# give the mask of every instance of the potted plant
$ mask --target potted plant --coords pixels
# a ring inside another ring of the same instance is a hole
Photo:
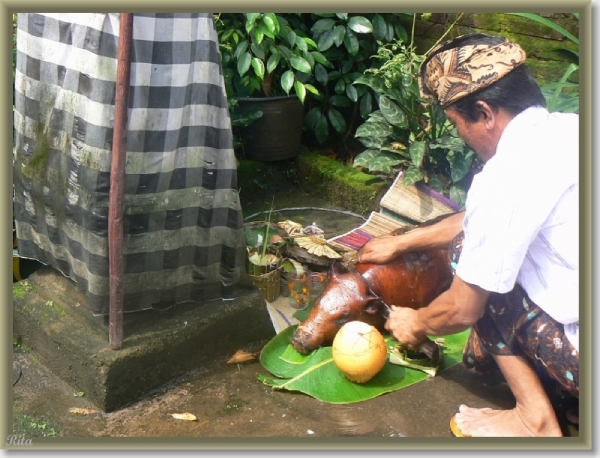
[[[318,94],[318,90],[309,82],[315,70],[315,64],[329,65],[328,61],[318,50],[317,44],[309,37],[309,30],[303,26],[300,13],[222,13],[215,16],[215,23],[219,37],[224,78],[228,96],[232,101],[230,109],[241,113],[252,110],[261,112],[262,116],[248,126],[236,127],[236,132],[242,140],[244,154],[247,158],[266,161],[291,159],[299,153],[304,119],[304,102],[308,93]]]

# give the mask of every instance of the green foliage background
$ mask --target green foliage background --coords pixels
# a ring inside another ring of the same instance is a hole
[[[271,95],[296,94],[305,104],[305,132],[322,144],[336,137],[343,142],[351,138],[359,139],[365,149],[353,159],[353,165],[369,173],[392,177],[400,171],[404,173],[404,184],[422,181],[462,205],[472,177],[481,167],[480,161],[464,144],[446,121],[442,111],[432,106],[423,105],[416,88],[416,68],[425,55],[416,52],[413,42],[417,22],[429,19],[429,13],[216,13],[215,20],[222,56],[222,66],[234,126],[248,125],[261,116],[260,112],[237,114],[235,96],[263,93],[267,87]],[[554,21],[533,13],[511,13],[525,20],[563,36],[571,45],[563,49],[571,61],[559,79],[541,86],[550,111],[579,112],[578,65],[578,38]],[[17,14],[13,14],[13,82],[16,70],[16,44]],[[404,25],[412,22],[412,30],[407,30]],[[445,35],[453,28],[453,23],[448,26]]]
[[[359,139],[365,149],[353,159],[353,165],[368,173],[392,177],[402,170],[407,185],[422,181],[462,205],[473,176],[480,170],[482,163],[457,135],[438,106],[424,104],[419,95],[417,83],[417,70],[426,53],[418,53],[413,43],[417,22],[429,20],[429,13],[221,13],[216,16],[217,30],[220,38],[224,72],[229,94],[256,95],[264,92],[266,82],[273,94],[296,94],[305,104],[305,132],[322,144],[336,138],[344,142],[351,138]],[[550,111],[578,112],[578,83],[573,81],[579,66],[573,61],[559,80],[542,86]],[[513,13],[525,20],[539,24],[561,34],[578,46],[577,38],[554,22],[538,14],[528,13]],[[455,21],[447,26],[440,40],[450,33],[463,14],[457,14]],[[568,49],[574,59],[578,58],[578,52]],[[405,28],[411,22],[412,29]]]

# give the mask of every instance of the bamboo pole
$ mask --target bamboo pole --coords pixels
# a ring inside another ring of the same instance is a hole
[[[109,306],[109,344],[112,350],[120,350],[123,342],[123,304],[124,290],[123,283],[124,269],[123,240],[123,216],[125,180],[126,147],[127,143],[127,119],[129,104],[131,49],[133,22],[133,13],[121,13],[120,17],[117,70],[115,97],[115,109],[110,181],[108,227],[109,258],[109,283],[110,287]]]

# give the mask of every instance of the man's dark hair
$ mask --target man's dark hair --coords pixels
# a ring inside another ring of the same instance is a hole
[[[489,86],[485,87],[454,102],[449,105],[468,121],[473,122],[478,121],[480,112],[476,105],[476,101],[486,101],[494,110],[504,109],[514,116],[530,107],[537,106],[546,107],[546,101],[539,86],[528,68],[525,64],[522,64]],[[507,41],[505,37],[477,33],[462,37],[440,48],[436,53],[457,47],[468,45],[477,45],[481,44],[494,45]],[[433,55],[429,55],[425,62],[429,61]]]

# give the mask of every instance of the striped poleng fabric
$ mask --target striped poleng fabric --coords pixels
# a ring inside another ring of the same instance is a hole
[[[203,302],[237,297],[255,289],[246,274],[246,251],[242,212],[237,189],[237,173],[227,101],[220,62],[219,47],[212,14],[134,14],[127,141],[126,184],[124,203],[124,312],[128,312],[192,301]],[[108,210],[119,26],[119,14],[54,14],[18,14],[15,102],[14,211],[19,255],[54,267],[73,280],[88,297],[92,314],[109,314]]]

